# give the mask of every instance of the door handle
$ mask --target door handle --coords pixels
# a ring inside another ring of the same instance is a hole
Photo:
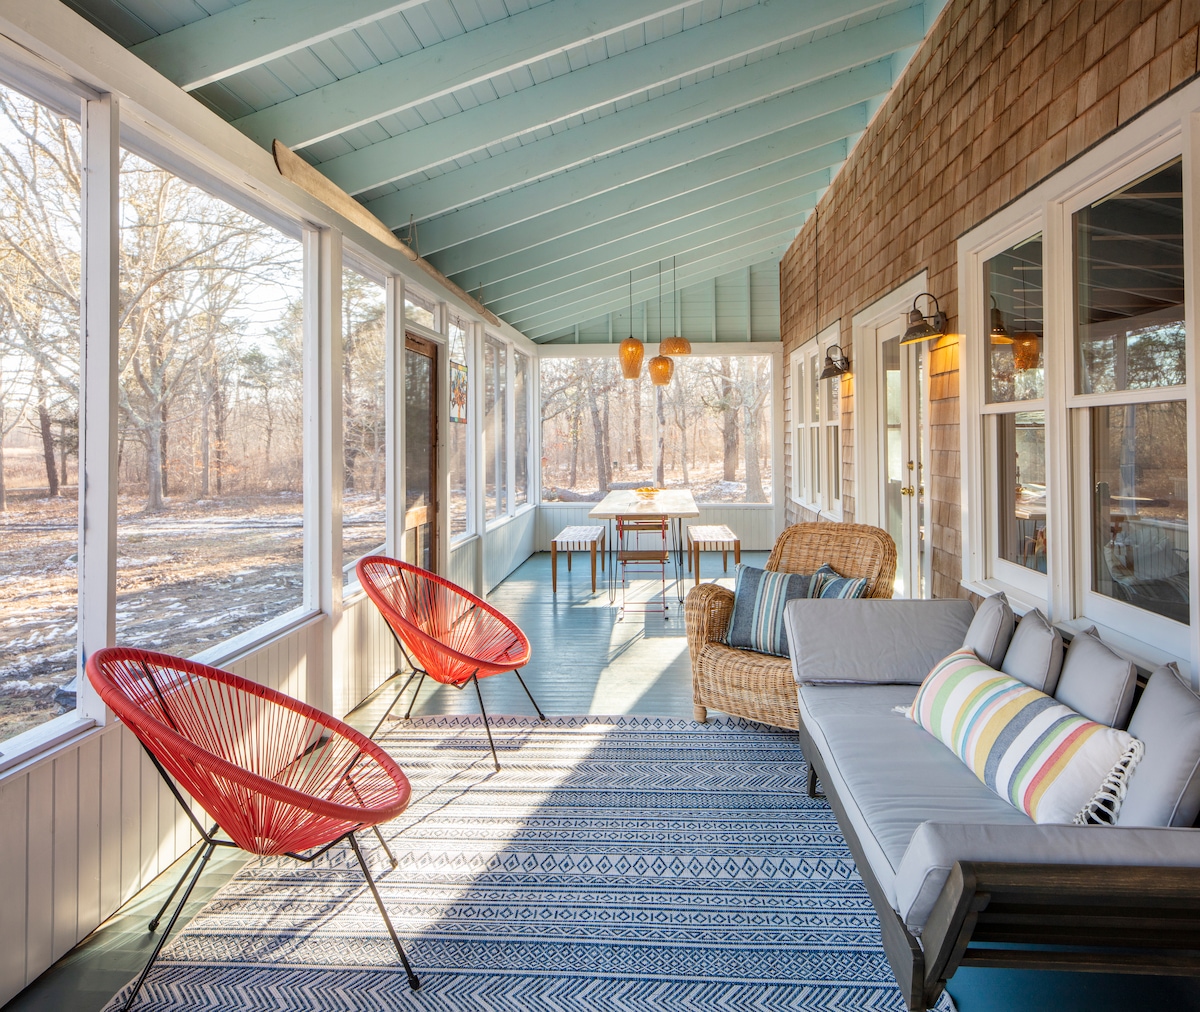
[[[908,496],[912,496],[915,494],[915,490],[913,486],[902,486],[900,489],[900,494]]]

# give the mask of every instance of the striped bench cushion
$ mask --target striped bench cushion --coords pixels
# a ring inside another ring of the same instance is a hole
[[[590,550],[591,546],[604,540],[604,526],[573,525],[565,528],[552,540],[559,551],[585,551]]]
[[[693,525],[688,528],[689,542],[704,551],[722,551],[741,541],[727,525]]]

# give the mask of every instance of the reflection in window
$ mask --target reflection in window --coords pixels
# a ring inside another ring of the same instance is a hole
[[[431,329],[436,329],[436,302],[430,297],[406,288],[404,298],[404,314],[406,319]]]
[[[1092,449],[1092,486],[1094,495],[1093,562],[1093,589],[1102,594],[1187,624],[1190,618],[1187,477],[1187,413],[1185,401],[1096,407],[1090,410]]]
[[[999,558],[1038,572],[1046,573],[1046,525],[1045,412],[1037,411],[1008,413],[995,416],[997,429],[994,462],[998,494]]]
[[[80,188],[80,132],[77,124],[10,90],[0,87],[0,356],[0,742],[75,708],[69,684],[76,674],[77,622],[79,340]]]
[[[120,331],[119,500],[116,621],[120,642],[190,656],[302,605],[303,520],[302,383],[302,255],[300,243],[137,156],[124,153],[120,177],[122,326]]]
[[[1042,238],[1040,233],[1017,244],[987,261],[984,272],[987,325],[984,330],[987,344],[988,400],[993,403],[1037,399],[1044,396],[1043,339],[1043,251]]]
[[[386,425],[385,402],[386,353],[386,300],[384,287],[351,270],[343,269],[342,378],[343,432],[343,564],[345,583],[356,582],[354,564],[365,555],[384,550],[386,542]]]
[[[526,504],[529,500],[529,428],[528,424],[529,404],[529,390],[528,381],[530,360],[528,356],[514,349],[514,382],[513,401],[514,423],[514,506]]]
[[[541,358],[542,501],[599,501],[609,488],[635,488],[646,485],[691,489],[698,502],[769,502],[772,487],[771,452],[771,356],[707,356],[695,354],[677,359],[669,386],[653,387],[644,373],[640,381],[624,381],[615,358]]]
[[[489,519],[505,516],[508,510],[507,463],[507,345],[488,336],[485,341],[485,380],[484,413],[485,447],[485,486],[486,514]]]
[[[1078,391],[1085,394],[1179,385],[1185,381],[1184,276],[1182,162],[1177,160],[1103,198],[1075,214],[1076,326],[1076,360]]]
[[[449,322],[449,343],[448,352],[450,376],[450,405],[447,444],[448,450],[450,535],[452,540],[468,533],[468,509],[469,505],[468,482],[468,402],[470,370],[469,337],[466,323],[452,316]]]

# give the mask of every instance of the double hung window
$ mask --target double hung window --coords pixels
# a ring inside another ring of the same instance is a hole
[[[841,381],[839,377],[821,379],[826,354],[839,338],[836,324],[792,354],[792,387],[794,428],[792,446],[792,499],[810,510],[841,516]]]

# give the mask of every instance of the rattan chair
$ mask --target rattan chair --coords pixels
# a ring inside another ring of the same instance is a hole
[[[723,642],[732,615],[734,592],[716,584],[702,584],[689,592],[684,605],[688,645],[692,668],[694,713],[697,720],[704,723],[709,708],[779,727],[798,729],[799,721],[796,692],[789,659],[731,647]],[[896,567],[896,546],[884,530],[867,525],[834,523],[803,523],[790,526],[778,537],[765,568],[772,571],[812,573],[827,562],[842,576],[870,579],[866,598],[891,598]]]

